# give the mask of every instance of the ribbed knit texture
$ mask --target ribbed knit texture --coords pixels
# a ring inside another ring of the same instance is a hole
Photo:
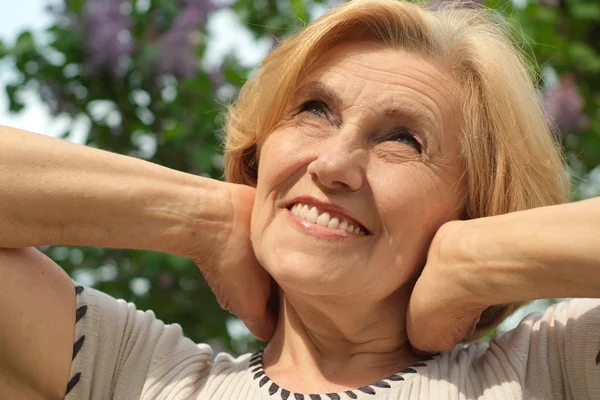
[[[199,399],[256,400],[296,400],[302,398],[280,387],[262,374],[257,355],[246,354],[237,358],[221,353],[211,362],[212,350],[207,344],[197,345],[183,336],[179,324],[165,325],[150,311],[137,311],[134,305],[86,287],[77,294],[78,309],[86,309],[77,323],[75,341],[85,336],[82,346],[80,339],[71,370],[71,389],[65,400],[135,400],[195,400]],[[375,395],[354,389],[351,395],[345,393],[304,395],[304,400],[356,399],[461,399],[578,399],[600,399],[600,300],[580,299],[557,304],[543,313],[530,314],[514,330],[498,336],[491,342],[456,347],[452,352],[443,353],[403,374],[401,380],[383,380],[383,387],[371,386]]]

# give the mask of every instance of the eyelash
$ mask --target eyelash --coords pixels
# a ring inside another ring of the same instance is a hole
[[[406,129],[402,129],[397,131],[392,132],[384,139],[389,140],[393,140],[402,143],[399,139],[408,139],[409,143],[405,143],[415,148],[415,150],[421,154],[422,152],[422,146],[420,142],[416,138],[414,134],[409,131],[411,130]]]
[[[393,131],[385,137],[384,141],[395,141],[402,143],[399,139],[408,139],[409,143],[404,143],[411,146],[419,153],[422,154],[422,147],[421,143],[417,140],[414,134],[407,129],[403,129],[401,130]],[[329,112],[326,104],[319,100],[312,99],[304,102],[299,109],[299,113],[308,112],[312,113],[318,117],[325,118],[329,117]],[[321,108],[323,115],[319,115],[318,113],[314,111],[317,108]]]
[[[328,110],[326,104],[321,101],[315,99],[311,99],[304,102],[300,108],[298,113],[306,112],[310,112],[314,114],[319,117],[326,118],[328,117]],[[317,107],[322,109],[324,115],[320,115],[313,111]]]

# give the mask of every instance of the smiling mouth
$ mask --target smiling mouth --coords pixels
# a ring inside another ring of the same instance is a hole
[[[289,206],[288,208],[293,215],[303,219],[314,224],[324,226],[333,229],[344,231],[362,236],[369,234],[367,230],[355,221],[353,221],[343,216],[333,213],[320,211],[317,207],[308,205],[301,203],[296,203]]]

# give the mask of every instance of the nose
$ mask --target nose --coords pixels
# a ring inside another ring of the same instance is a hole
[[[367,152],[362,146],[355,144],[353,139],[343,135],[337,135],[323,144],[316,159],[309,164],[307,171],[317,183],[327,189],[333,190],[356,191],[362,187],[365,179],[365,172],[367,161]]]

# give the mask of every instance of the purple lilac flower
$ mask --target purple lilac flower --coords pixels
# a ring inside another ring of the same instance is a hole
[[[157,66],[160,73],[169,73],[179,77],[189,77],[194,75],[199,65],[199,61],[195,53],[199,43],[194,36],[207,20],[208,13],[215,8],[209,0],[180,0],[183,9],[173,22],[169,30],[159,38],[158,43],[161,52]]]
[[[172,274],[168,272],[163,272],[158,275],[157,279],[159,287],[166,289],[173,287],[175,280]]]
[[[577,89],[574,79],[571,75],[565,75],[560,78],[559,84],[556,87],[546,91],[543,98],[547,117],[554,133],[561,136],[564,136],[569,133],[583,131],[588,127],[589,121],[588,117],[583,113],[584,102]]]
[[[83,23],[86,29],[87,49],[86,69],[91,72],[96,72],[103,69],[107,69],[118,75],[125,73],[121,63],[124,57],[131,55],[135,45],[128,34],[132,24],[131,18],[121,12],[121,5],[130,0],[88,0],[85,4],[83,15]]]
[[[208,75],[214,89],[217,89],[225,85],[226,81],[223,66],[221,66],[221,67],[213,69],[209,71],[208,70]]]
[[[193,6],[207,7],[212,9],[213,6],[210,1],[204,0],[177,0],[178,4],[182,7]]]

